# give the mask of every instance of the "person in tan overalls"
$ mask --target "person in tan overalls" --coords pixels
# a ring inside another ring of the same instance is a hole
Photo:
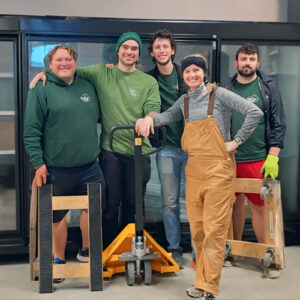
[[[189,92],[179,98],[175,104],[163,113],[137,120],[136,125],[137,134],[147,137],[151,130],[153,134],[153,125],[159,126],[180,120],[184,117],[185,126],[181,141],[183,150],[188,153],[188,161],[185,169],[186,179],[186,202],[187,212],[196,258],[196,277],[193,286],[186,290],[188,296],[195,298],[202,298],[206,300],[213,300],[219,292],[219,284],[224,258],[224,250],[229,226],[232,214],[232,206],[235,200],[234,188],[235,168],[234,153],[237,147],[250,136],[263,114],[261,110],[255,105],[241,97],[225,89],[212,84],[205,85],[204,78],[206,71],[206,59],[200,54],[194,54],[185,57],[181,64],[184,80],[189,88]],[[245,115],[245,121],[232,142],[230,138],[230,123],[232,110],[236,110]]]

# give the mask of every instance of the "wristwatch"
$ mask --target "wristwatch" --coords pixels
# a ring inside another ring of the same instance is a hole
[[[241,143],[242,142],[240,138],[237,136],[236,137],[235,135],[234,140],[236,143]]]

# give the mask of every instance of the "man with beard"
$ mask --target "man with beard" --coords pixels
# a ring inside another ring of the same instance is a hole
[[[273,79],[257,69],[259,65],[259,50],[255,45],[247,43],[242,46],[236,53],[235,65],[238,72],[231,79],[228,88],[232,90],[236,93],[255,104],[264,112],[264,116],[253,133],[247,141],[238,148],[236,155],[236,166],[237,178],[255,178],[270,177],[274,180],[278,175],[279,168],[278,165],[280,149],[283,148],[283,143],[286,127],[281,97]],[[265,243],[264,231],[264,202],[258,194],[246,194],[252,215],[252,224],[258,243]],[[233,209],[233,227],[234,239],[241,240],[245,221],[245,213],[244,208],[245,194],[238,194]],[[232,137],[235,137],[241,123],[243,123],[244,117],[235,111],[232,116]],[[271,278],[277,278],[281,275],[278,270],[272,266],[264,270],[264,276]]]
[[[122,130],[115,132],[113,144],[114,150],[119,153],[112,153],[109,144],[109,133],[111,128],[116,125],[135,124],[137,119],[160,111],[160,98],[158,85],[155,79],[136,68],[137,61],[141,52],[142,42],[138,34],[134,32],[126,32],[120,36],[116,44],[116,51],[118,58],[118,66],[113,68],[108,68],[104,65],[94,65],[77,69],[77,75],[89,81],[95,86],[98,96],[101,110],[102,130],[100,138],[100,145],[101,149],[100,158],[100,164],[102,168],[106,184],[106,207],[103,213],[103,242],[104,248],[110,244],[124,226],[135,221],[135,177],[134,160],[133,156],[134,152],[133,130]],[[143,189],[145,192],[146,184],[150,178],[151,167],[149,157],[145,157],[143,164]],[[148,152],[152,149],[149,140],[144,137],[142,148],[144,153]],[[34,81],[43,77],[38,74]],[[120,206],[122,209],[119,213]]]
[[[180,245],[181,240],[180,217],[180,209],[179,200],[181,192],[184,187],[185,180],[184,169],[187,159],[187,155],[181,148],[181,136],[183,132],[183,121],[166,125],[167,135],[166,147],[156,154],[157,167],[161,186],[161,193],[163,200],[163,219],[166,237],[167,241],[169,245],[168,249],[172,254],[173,259],[177,262],[182,269],[184,264],[182,254],[182,249]],[[173,62],[176,50],[176,44],[173,36],[168,30],[165,29],[156,31],[151,39],[149,47],[149,52],[155,62],[156,66],[147,73],[155,77],[158,83],[161,99],[161,112],[165,111],[176,102],[176,101],[186,90],[182,77],[180,67]]]

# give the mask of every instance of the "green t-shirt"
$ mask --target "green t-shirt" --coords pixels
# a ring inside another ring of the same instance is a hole
[[[77,69],[78,75],[93,83],[96,89],[100,103],[102,130],[100,140],[100,144],[103,149],[110,151],[109,142],[109,133],[111,128],[116,125],[135,124],[136,120],[143,117],[153,111],[160,112],[160,96],[157,81],[151,76],[137,69],[133,72],[127,73],[122,71],[117,67],[110,69],[103,65],[94,65]],[[134,147],[133,130],[120,130],[115,132],[113,142],[114,150],[121,153],[134,154]],[[151,148],[149,140],[144,138],[143,141],[143,153],[150,151]]]
[[[168,75],[164,75],[159,73],[157,77],[161,99],[161,112],[165,111],[176,102],[176,101],[181,95],[179,89],[177,72],[174,66],[172,73]],[[167,138],[166,145],[174,147],[181,147],[181,138],[183,131],[183,120],[178,122],[172,123],[166,126],[167,134]]]
[[[265,159],[266,155],[265,129],[265,125],[264,118],[261,118],[258,125],[252,134],[242,145],[238,147],[237,152],[235,156],[237,161],[255,161]],[[250,101],[255,104],[264,112],[262,97],[259,86],[258,79],[257,79],[247,84],[243,84],[236,82],[234,92],[246,99],[245,101]],[[231,129],[232,137],[234,137],[237,132],[241,127],[244,121],[245,117],[240,113],[233,111],[232,116],[232,125]]]

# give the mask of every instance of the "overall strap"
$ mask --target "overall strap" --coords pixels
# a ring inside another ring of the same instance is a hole
[[[208,118],[212,118],[213,116],[213,112],[214,104],[216,89],[217,87],[215,86],[210,93],[209,98],[208,107],[207,114]]]
[[[189,96],[187,92],[185,95],[184,93],[184,116],[185,122],[188,122],[189,120]]]

